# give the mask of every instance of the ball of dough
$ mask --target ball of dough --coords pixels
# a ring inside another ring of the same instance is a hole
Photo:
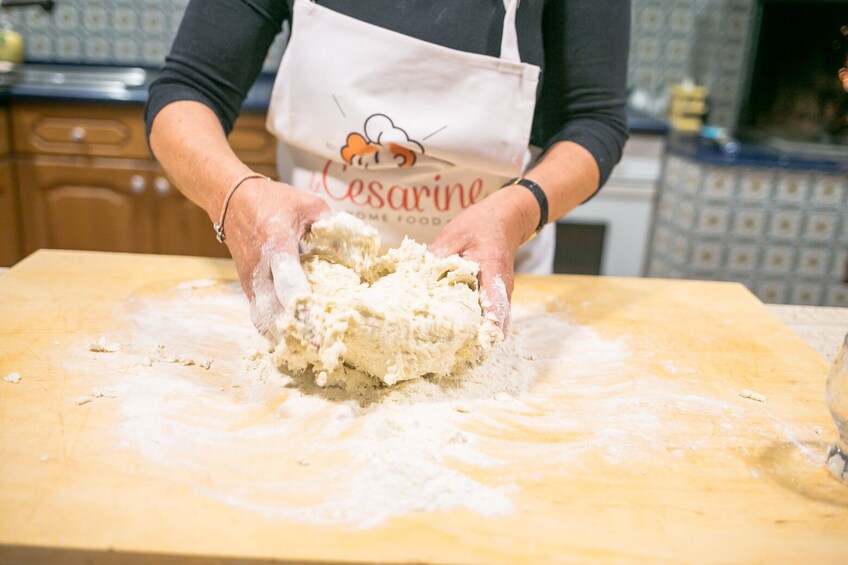
[[[358,371],[373,376],[388,385],[415,378],[449,376],[464,367],[481,362],[502,336],[495,324],[484,315],[477,286],[478,264],[456,256],[437,258],[423,245],[407,238],[400,246],[378,257],[379,235],[376,229],[343,212],[314,224],[301,263],[312,288],[310,293],[294,297],[277,320],[279,340],[274,352],[275,362],[289,371],[313,371],[320,386],[344,384],[348,371]]]

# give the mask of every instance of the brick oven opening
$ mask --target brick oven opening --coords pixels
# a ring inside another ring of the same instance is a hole
[[[737,136],[766,143],[784,151],[804,153],[848,155],[848,0],[759,0],[746,93],[737,128]]]

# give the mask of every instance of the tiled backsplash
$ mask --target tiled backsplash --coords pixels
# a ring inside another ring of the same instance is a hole
[[[844,175],[765,168],[744,168],[705,164],[672,154],[666,164],[652,238],[648,274],[654,277],[739,281],[766,302],[848,307],[848,284],[843,283],[848,263],[848,219],[843,212],[848,208],[848,180]]]
[[[57,0],[53,12],[49,15],[39,8],[12,9],[7,12],[14,28],[25,38],[26,60],[41,62],[134,65],[157,67],[162,64],[177,31],[188,0]],[[281,33],[270,50],[265,66],[266,70],[273,71],[277,67],[284,48],[284,37]]]
[[[633,27],[630,63],[630,85],[641,90],[652,100],[664,100],[668,85],[689,77],[710,87],[712,94],[711,123],[732,126],[737,110],[754,0],[633,0]],[[34,61],[133,64],[159,67],[170,46],[188,0],[58,0],[53,13],[49,15],[36,7],[9,11],[13,24],[25,37],[27,59]],[[264,66],[268,72],[277,68],[284,46],[282,34],[272,48]]]

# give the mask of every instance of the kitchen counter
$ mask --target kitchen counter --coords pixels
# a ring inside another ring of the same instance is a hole
[[[0,73],[0,100],[29,99],[63,100],[81,102],[100,102],[142,104],[147,100],[147,88],[156,79],[157,69],[134,67],[125,67],[39,64],[31,63],[18,68],[10,74]],[[249,111],[267,111],[276,73],[261,73],[247,95],[242,108]],[[631,133],[665,135],[669,129],[665,121],[637,110],[628,109],[628,123]]]

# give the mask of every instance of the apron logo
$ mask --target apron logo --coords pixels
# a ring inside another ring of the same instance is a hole
[[[367,169],[372,168],[408,168],[413,166],[418,159],[418,155],[424,155],[424,149],[422,144],[414,140],[410,139],[406,131],[395,126],[392,120],[384,114],[373,114],[367,118],[364,124],[364,136],[358,132],[351,132],[347,137],[345,146],[341,150],[341,157],[345,163]]]

